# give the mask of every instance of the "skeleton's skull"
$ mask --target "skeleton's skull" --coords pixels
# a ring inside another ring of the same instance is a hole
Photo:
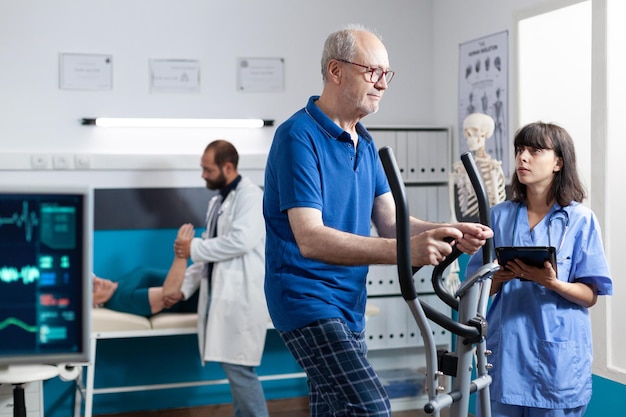
[[[491,137],[493,134],[495,126],[494,120],[488,115],[481,113],[472,113],[464,119],[463,128],[464,135],[467,140],[469,150],[473,152],[484,148],[486,139]]]

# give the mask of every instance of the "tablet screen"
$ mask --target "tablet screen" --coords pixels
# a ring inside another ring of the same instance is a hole
[[[546,260],[550,261],[555,271],[556,271],[556,249],[552,246],[510,246],[506,247],[496,247],[496,253],[498,262],[501,266],[505,266],[508,261],[515,259],[519,259],[526,264],[537,267],[542,268]]]

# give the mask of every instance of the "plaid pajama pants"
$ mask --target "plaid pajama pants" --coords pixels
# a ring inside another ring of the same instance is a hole
[[[287,332],[279,332],[289,350],[307,374],[310,396],[310,411],[312,417],[374,416],[381,417],[391,417],[391,412],[389,399],[382,385],[366,357],[367,349],[363,332],[357,333],[350,331],[344,321],[339,319],[327,319],[314,322],[302,328]]]

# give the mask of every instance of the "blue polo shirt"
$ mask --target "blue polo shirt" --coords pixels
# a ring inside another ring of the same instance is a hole
[[[359,138],[356,153],[350,135],[319,110],[315,103],[319,96],[312,96],[303,108],[278,127],[268,157],[265,174],[263,207],[266,224],[266,266],[265,291],[269,310],[274,326],[281,331],[291,331],[321,319],[343,318],[352,331],[362,331],[365,325],[364,318],[366,299],[366,277],[369,266],[338,266],[303,257],[297,245],[289,224],[287,210],[296,207],[308,207],[320,210],[324,224],[335,229],[363,236],[369,236],[373,203],[376,197],[390,191],[373,139],[362,124],[356,125]]]

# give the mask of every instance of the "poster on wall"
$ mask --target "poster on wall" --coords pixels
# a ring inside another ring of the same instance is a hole
[[[511,140],[507,135],[509,123],[508,97],[509,93],[508,78],[508,31],[503,31],[460,44],[459,51],[459,82],[458,135],[460,155],[471,150],[487,189],[491,206],[505,199],[505,188],[511,173]],[[461,221],[475,220],[477,215],[477,205],[470,186],[466,181],[463,170],[456,164],[454,171],[455,175],[455,203],[457,219]],[[463,132],[465,119],[474,126],[474,133]]]

